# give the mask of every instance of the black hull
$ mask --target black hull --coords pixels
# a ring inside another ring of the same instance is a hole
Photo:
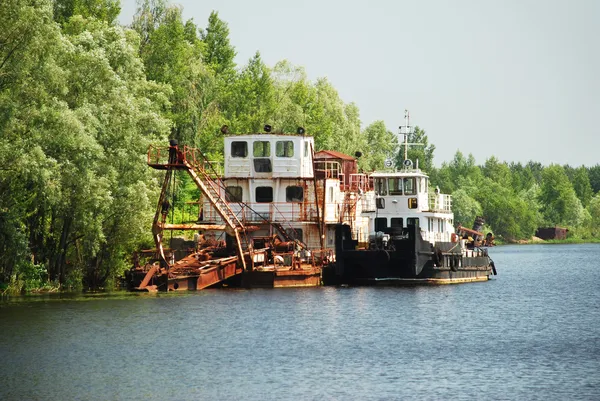
[[[336,232],[336,264],[323,273],[324,284],[345,285],[366,285],[375,286],[467,283],[465,282],[487,281],[494,272],[494,266],[485,249],[470,251],[468,255],[463,255],[459,243],[437,243],[435,247],[422,239],[418,228],[414,227],[405,228],[391,239],[384,249],[356,249],[356,241],[351,240],[349,226],[339,225]]]

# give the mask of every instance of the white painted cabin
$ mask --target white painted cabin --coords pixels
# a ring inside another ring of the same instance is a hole
[[[451,196],[439,193],[437,189],[431,193],[429,187],[429,177],[418,169],[404,169],[396,172],[377,172],[370,175],[375,193],[377,205],[376,211],[369,213],[369,231],[373,233],[384,230],[389,227],[406,227],[410,225],[416,225],[420,227],[422,238],[434,244],[439,241],[449,242],[454,232],[453,221],[454,216],[451,210]]]
[[[324,248],[334,248],[335,224],[342,222],[351,225],[362,242],[368,242],[368,218],[363,214],[363,210],[374,209],[374,193],[368,191],[368,180],[366,174],[352,174],[350,185],[346,184],[342,164],[329,161],[320,165],[313,162],[314,140],[311,136],[269,133],[224,137],[224,172],[222,180],[226,188],[221,190],[221,194],[241,221],[249,225],[263,225],[260,230],[251,235],[272,235],[272,228],[265,225],[266,221],[278,223],[292,236],[302,241],[311,249],[320,249],[319,221],[324,218]],[[221,223],[221,218],[205,199],[200,220],[206,222]],[[318,196],[318,205],[315,201],[315,190]],[[318,173],[315,182],[315,165]]]

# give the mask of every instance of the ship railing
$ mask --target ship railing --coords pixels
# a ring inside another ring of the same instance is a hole
[[[452,196],[447,194],[441,194],[429,193],[429,210],[433,211],[437,211],[450,212],[452,204]]]
[[[147,165],[164,165],[168,164],[169,158],[169,147],[161,146],[149,145],[147,155]]]
[[[267,221],[282,223],[291,222],[319,222],[318,218],[323,218],[323,214],[322,207],[319,207],[319,214],[313,202],[274,202],[264,203],[260,202],[248,203],[243,203],[229,202],[229,206],[239,220],[244,223],[261,223]],[[357,202],[361,202],[362,212],[375,210],[375,196],[364,195],[360,198],[326,205],[324,219],[326,223],[335,223],[340,220],[340,216],[345,217],[349,217],[345,211],[349,210],[353,211],[350,217],[355,218],[358,211],[356,208]],[[205,203],[202,212],[202,221],[220,224],[223,222],[220,216],[213,207]]]
[[[479,257],[488,256],[488,250],[484,248],[476,247],[473,249],[463,249],[462,254],[466,257]]]
[[[307,221],[317,222],[317,214],[315,206],[304,203],[291,202],[249,203],[238,204],[232,201],[229,206],[239,219],[245,223],[270,221],[277,222],[300,222]],[[214,208],[210,207],[203,209],[203,221],[220,222],[220,217]]]
[[[223,173],[223,163],[219,161],[211,161],[200,151],[196,148],[191,147],[184,145],[182,152],[184,157],[191,165],[207,174],[212,178],[218,178],[222,177]]]
[[[322,160],[314,162],[315,174],[318,178],[339,178],[343,173],[341,165],[338,161],[329,161]]]
[[[349,174],[349,185],[342,188],[342,190],[347,190],[361,192],[367,192],[370,188],[370,182],[369,177],[365,174]]]
[[[422,235],[424,238],[426,240],[433,243],[440,242],[447,242],[451,241],[450,234],[451,233],[443,232],[422,231]]]
[[[224,170],[222,161],[214,161],[208,160],[202,152],[196,148],[185,145],[179,148],[182,155],[182,160],[178,160],[178,164],[184,160],[188,162],[193,166],[203,171],[212,178],[217,178],[222,176]],[[169,147],[163,146],[149,145],[147,153],[147,164],[151,166],[169,166]]]

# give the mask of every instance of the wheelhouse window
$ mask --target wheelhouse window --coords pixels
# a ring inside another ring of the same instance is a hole
[[[403,218],[391,218],[391,227],[403,227]]]
[[[309,155],[309,144],[310,143],[306,142],[304,144],[304,157],[308,157]]]
[[[407,226],[415,226],[419,227],[419,218],[407,218]]]
[[[226,201],[229,202],[242,202],[243,191],[241,186],[229,186],[225,188],[225,193]]]
[[[416,187],[415,178],[413,177],[406,177],[408,178],[404,178],[404,194],[407,195],[415,195],[416,193]]]
[[[270,156],[270,141],[255,141],[253,144],[253,154],[254,158],[253,162],[255,171],[257,173],[267,173],[272,172],[272,166]]]
[[[267,187],[256,187],[255,193],[256,197],[256,202],[259,203],[268,203],[273,201],[273,188],[269,186]]]
[[[270,157],[270,142],[268,141],[255,141],[253,145],[253,156],[256,157]]]
[[[243,158],[247,157],[248,153],[248,145],[246,141],[235,141],[231,142],[231,153],[232,157],[239,158]]]
[[[388,179],[389,193],[391,195],[402,195],[402,178],[390,178]]]
[[[379,217],[381,218],[375,218],[375,231],[384,231],[386,228],[387,230],[387,218],[383,217]]]
[[[375,183],[375,187],[376,195],[382,196],[386,196],[388,192],[387,189],[387,179],[385,178],[376,178]]]
[[[288,186],[286,189],[286,202],[302,202],[303,200],[303,187],[297,186]]]
[[[294,155],[294,145],[293,141],[277,141],[276,144],[276,156],[279,157],[293,157]]]

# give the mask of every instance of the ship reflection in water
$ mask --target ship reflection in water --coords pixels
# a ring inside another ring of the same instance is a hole
[[[505,246],[490,249],[490,255],[503,266],[501,279],[474,285],[421,287],[340,287],[291,289],[215,290],[150,294],[122,293],[117,296],[92,296],[71,300],[20,299],[0,302],[0,400],[135,399],[228,400],[331,399],[335,400],[396,399],[561,399],[600,399],[600,294],[595,277],[600,257],[600,245],[553,245]]]

